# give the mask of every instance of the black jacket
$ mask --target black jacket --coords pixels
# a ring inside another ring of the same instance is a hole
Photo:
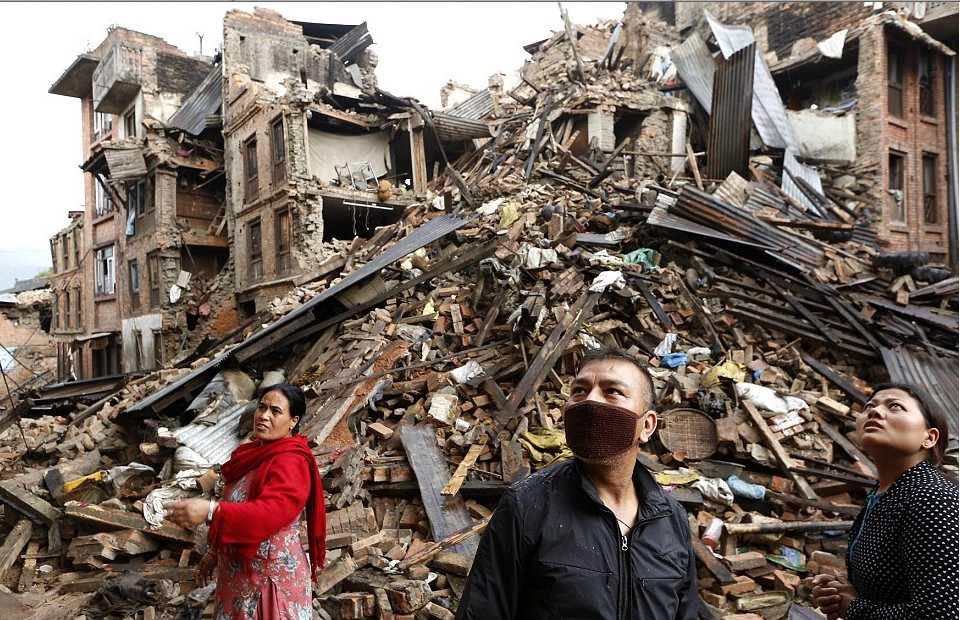
[[[456,616],[457,620],[539,620],[543,619],[608,620],[633,619],[656,620],[696,620],[696,560],[692,551],[686,512],[656,484],[651,475],[637,462],[632,478],[640,496],[639,523],[623,538],[613,512],[601,503],[597,492],[574,459],[547,468],[511,487],[503,496],[480,543]]]

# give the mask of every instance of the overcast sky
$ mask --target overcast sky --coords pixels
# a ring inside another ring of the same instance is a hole
[[[378,75],[380,87],[399,96],[412,96],[431,107],[439,108],[439,89],[450,79],[481,89],[491,73],[517,70],[528,56],[521,46],[547,37],[564,28],[556,2],[401,2],[389,3],[347,2],[83,2],[37,3],[4,3],[0,39],[5,85],[0,103],[5,124],[2,164],[4,182],[3,219],[0,228],[0,289],[12,286],[15,277],[26,279],[50,264],[49,238],[68,224],[67,211],[82,209],[80,101],[46,92],[78,54],[99,45],[111,23],[158,36],[192,54],[200,50],[199,34],[203,36],[203,53],[210,54],[222,43],[222,17],[231,7],[251,12],[256,4],[279,11],[286,19],[324,23],[358,24],[366,20],[379,57]],[[623,2],[570,2],[563,5],[575,23],[592,24],[599,18],[620,19],[626,6]]]

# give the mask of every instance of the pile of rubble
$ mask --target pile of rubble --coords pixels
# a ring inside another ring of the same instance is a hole
[[[806,188],[825,213],[813,218],[772,180],[782,172],[766,154],[753,158],[750,178],[703,179],[694,140],[677,167],[661,123],[683,101],[661,92],[648,74],[649,60],[612,23],[590,28],[570,26],[542,44],[526,68],[515,111],[500,111],[495,138],[450,164],[424,200],[409,208],[400,222],[346,246],[255,322],[164,369],[127,382],[52,385],[22,399],[0,438],[0,498],[6,523],[0,553],[0,615],[9,618],[209,618],[211,589],[194,589],[193,567],[204,552],[204,528],[190,532],[163,521],[159,502],[188,495],[216,495],[218,467],[247,435],[258,390],[283,379],[303,386],[309,403],[300,431],[310,438],[323,477],[328,514],[327,563],[314,586],[316,614],[325,618],[452,618],[480,535],[501,494],[512,482],[568,456],[560,414],[580,354],[601,344],[616,344],[650,364],[660,427],[640,459],[689,512],[700,566],[701,618],[813,618],[805,577],[826,568],[844,570],[845,533],[877,474],[853,439],[854,419],[872,383],[890,378],[925,382],[944,406],[957,409],[957,278],[923,282],[937,271],[914,270],[923,257],[887,257],[861,232],[857,208]],[[586,143],[579,127],[600,105],[638,111],[637,126],[614,146]]]

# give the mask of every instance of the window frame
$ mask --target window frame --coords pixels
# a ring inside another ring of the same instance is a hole
[[[905,49],[896,43],[887,42],[887,114],[899,119],[905,119],[904,78],[904,59]]]
[[[79,285],[74,288],[75,294],[75,329],[82,330],[82,289]]]
[[[895,196],[888,191],[889,201],[888,219],[891,225],[902,226],[907,226],[907,211],[906,170],[907,164],[906,153],[891,150],[888,154],[888,190],[897,190],[901,192],[902,199],[898,202]],[[895,219],[894,214],[900,216]]]
[[[271,155],[272,181],[274,186],[278,186],[286,181],[286,142],[285,138],[283,116],[279,115],[270,125],[271,133]]]
[[[242,151],[243,157],[244,181],[244,202],[252,202],[259,198],[259,169],[257,153],[257,139],[255,134],[243,142],[243,147]]]
[[[128,282],[130,293],[131,310],[139,310],[141,306],[140,299],[140,281],[138,260],[135,258],[128,261]]]
[[[939,157],[935,153],[923,152],[921,160],[921,172],[923,199],[923,220],[924,224],[940,224],[940,211],[938,201],[937,173],[939,166]]]
[[[921,115],[935,118],[937,114],[935,93],[937,74],[937,57],[931,49],[921,48],[917,54],[917,78],[918,100],[918,110]]]
[[[95,218],[104,217],[112,213],[115,209],[112,198],[106,188],[105,183],[97,174],[94,174],[95,194]]]
[[[255,218],[249,222],[248,226],[247,235],[248,248],[250,259],[248,274],[251,280],[261,280],[264,276],[263,262],[262,223],[261,218]]]
[[[111,132],[113,127],[113,115],[111,114],[94,111],[93,122],[93,133],[95,142],[101,140]]]
[[[148,280],[150,291],[150,308],[155,309],[160,307],[160,259],[159,252],[155,251],[147,254],[148,270]]]
[[[276,210],[274,214],[276,269],[277,275],[282,275],[288,273],[292,267],[292,257],[291,252],[293,231],[292,228],[292,209],[288,206]]]
[[[114,244],[109,244],[101,247],[96,250],[95,261],[95,295],[99,297],[114,295],[116,291],[116,275],[115,268],[116,252]]]

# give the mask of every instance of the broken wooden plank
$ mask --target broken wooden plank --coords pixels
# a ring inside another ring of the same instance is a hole
[[[736,583],[736,578],[730,571],[696,535],[692,530],[691,533],[691,545],[697,558],[721,584]]]
[[[19,560],[20,553],[28,543],[33,531],[33,523],[28,519],[25,518],[18,520],[0,548],[0,580],[2,580],[6,572],[13,564]]]
[[[878,470],[870,458],[845,437],[836,427],[822,419],[822,417],[814,415],[814,419],[819,423],[820,428],[835,444],[839,446],[853,459],[856,466],[866,474],[868,473],[876,479],[878,476]]]
[[[529,368],[510,395],[506,404],[496,416],[496,431],[502,430],[515,415],[520,406],[531,396],[553,367],[585,320],[590,317],[601,293],[587,290],[575,303],[570,310],[558,323],[531,363]]]
[[[39,543],[35,542],[30,542],[27,547],[26,552],[22,557],[25,558],[24,562],[21,568],[21,573],[18,581],[17,592],[23,593],[28,591],[32,587],[36,573],[37,555],[39,551]]]
[[[434,538],[438,541],[473,525],[473,521],[460,495],[445,497],[439,493],[449,474],[443,453],[437,444],[434,428],[426,425],[411,426],[402,425],[398,427],[401,441],[415,475]],[[459,543],[451,550],[464,554],[475,555],[478,544],[476,537],[470,537]]]
[[[405,570],[411,566],[424,563],[442,551],[449,549],[453,551],[463,541],[467,540],[484,531],[489,523],[490,516],[459,531],[455,532],[440,540],[434,542],[406,557],[396,566],[398,570]]]
[[[79,595],[72,594],[64,594],[51,601],[44,603],[25,615],[19,615],[8,619],[11,620],[64,620],[75,617],[94,597],[95,593]]]
[[[860,404],[865,404],[868,400],[866,395],[855,386],[830,368],[815,358],[802,351],[801,352],[801,358],[805,363],[822,376],[839,388],[848,396]]]
[[[465,480],[470,468],[474,465],[487,442],[488,435],[482,435],[479,442],[472,445],[463,459],[458,465],[457,469],[451,478],[439,493],[447,496],[456,494]]]
[[[165,524],[158,529],[152,529],[149,523],[139,514],[111,508],[105,508],[100,506],[90,505],[88,506],[68,506],[63,509],[66,515],[85,521],[104,524],[123,529],[132,529],[161,538],[192,544],[195,539],[192,531],[177,526]]]
[[[744,400],[740,403],[747,412],[756,428],[760,433],[768,447],[783,470],[797,485],[804,497],[811,500],[819,500],[818,496],[803,476],[794,471],[796,464],[776,438],[764,419],[752,402]]]
[[[53,506],[16,483],[16,479],[0,482],[0,500],[7,506],[29,518],[36,523],[41,525],[50,526],[61,517],[61,512]]]

